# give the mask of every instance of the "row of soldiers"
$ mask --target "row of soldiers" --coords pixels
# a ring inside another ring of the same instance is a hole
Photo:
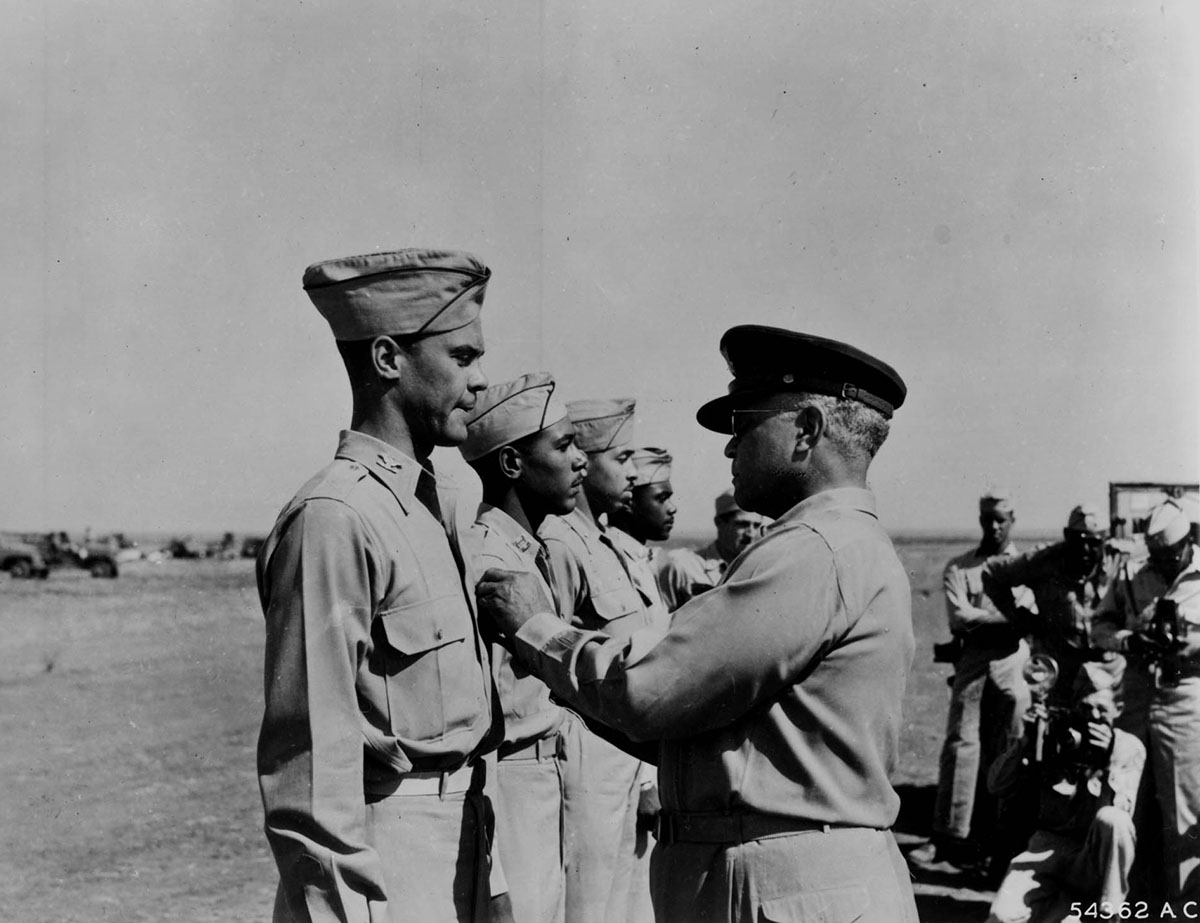
[[[1000,888],[991,915],[994,921],[1063,920],[1072,902],[1121,910],[1131,901],[1178,914],[1200,906],[1200,850],[1196,847],[1200,802],[1200,555],[1189,515],[1178,501],[1167,498],[1148,517],[1143,554],[1113,544],[1095,508],[1083,504],[1070,511],[1061,541],[1022,554],[1008,537],[1016,518],[1009,494],[993,491],[980,498],[981,543],[947,564],[943,582],[952,641],[939,647],[940,658],[954,662],[951,701],[933,821],[933,855],[920,858],[989,870]]]
[[[907,391],[894,369],[847,344],[774,328],[735,326],[719,344],[734,376],[728,393],[701,406],[696,422],[726,437],[734,491],[718,500],[716,547],[652,562],[645,544],[673,522],[666,452],[637,450],[633,399],[562,400],[551,374],[533,373],[487,387],[480,313],[490,270],[468,253],[404,250],[316,263],[305,272],[305,289],[333,331],[353,389],[353,413],[332,461],[286,504],[259,555],[257,577],[266,624],[266,702],[257,758],[268,836],[280,873],[275,920],[597,922],[854,918],[866,923],[913,923],[917,913],[906,866],[890,830],[900,804],[888,778],[896,763],[904,686],[913,656],[910,586],[866,488],[867,469]],[[457,446],[483,486],[479,509],[461,510],[454,487],[432,470],[436,446]]]

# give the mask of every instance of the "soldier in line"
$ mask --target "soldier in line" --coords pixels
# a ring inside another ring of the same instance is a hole
[[[983,592],[1018,629],[1032,637],[1032,652],[1053,656],[1059,668],[1059,679],[1050,692],[1049,704],[1070,706],[1070,694],[1076,673],[1087,660],[1103,660],[1118,680],[1124,662],[1110,652],[1098,651],[1091,643],[1093,616],[1107,590],[1117,566],[1118,556],[1105,554],[1107,533],[1094,506],[1080,505],[1071,510],[1061,541],[1024,554],[990,559],[982,569]],[[1037,609],[1036,615],[1018,607],[1014,593],[1024,588],[1032,593]]]
[[[982,582],[983,565],[991,556],[1016,554],[1017,549],[1008,538],[1016,517],[1009,494],[993,489],[979,500],[980,545],[949,561],[942,578],[950,630],[957,647],[946,736],[940,758],[933,826],[934,860],[969,867],[985,863],[989,852],[985,845],[995,825],[995,802],[985,789],[987,767],[1012,737],[1019,736],[1031,698],[1021,672],[1030,652],[1020,630],[1011,623],[988,596]],[[1027,594],[1019,597],[1023,605],[1031,602]]]
[[[469,419],[467,440],[458,448],[479,476],[484,492],[470,541],[477,573],[497,566],[534,575],[549,599],[556,599],[546,549],[536,533],[547,516],[567,514],[574,510],[582,489],[587,458],[575,443],[575,432],[552,377],[545,372],[529,374],[483,391]],[[525,923],[563,923],[565,900],[562,839],[563,803],[560,760],[566,736],[579,732],[578,718],[551,700],[547,686],[516,665],[504,647],[492,646],[493,669],[504,713],[504,739],[498,751],[497,849],[504,866],[514,918]]]
[[[764,536],[735,561],[720,584],[677,610],[665,635],[654,627],[615,637],[562,624],[536,581],[512,572],[489,570],[478,587],[480,602],[526,664],[567,701],[657,754],[663,810],[652,870],[657,923],[828,918],[893,923],[918,919],[908,871],[890,831],[900,800],[887,779],[897,760],[903,694],[914,648],[908,578],[875,514],[866,472],[907,389],[891,367],[847,344],[775,328],[742,325],[726,332],[720,346],[735,376],[729,394],[703,405],[696,416],[703,427],[727,435],[735,494],[741,507],[776,519]]]
[[[667,541],[673,528],[676,509],[671,478],[673,457],[665,450],[651,447],[636,449],[631,459],[635,474],[630,505],[613,511],[609,519],[614,541],[627,556],[639,564],[634,580],[647,598],[661,601],[656,578],[661,549],[647,543]]]
[[[1128,661],[1120,687],[1122,711],[1117,724],[1146,743],[1151,772],[1146,773],[1136,818],[1139,837],[1139,867],[1150,873],[1160,864],[1142,858],[1157,852],[1141,845],[1163,843],[1166,896],[1175,915],[1181,918],[1200,902],[1200,851],[1197,847],[1197,825],[1200,821],[1200,549],[1195,546],[1187,513],[1170,499],[1152,510],[1145,534],[1148,557],[1140,561],[1126,560],[1111,584],[1094,618],[1094,640],[1099,647],[1123,653]],[[1150,826],[1156,804],[1161,822],[1161,839]]]
[[[487,382],[479,366],[484,347],[479,315],[490,271],[470,254],[433,250],[403,250],[315,263],[304,274],[304,288],[332,329],[352,387],[351,426],[341,433],[334,459],[287,503],[259,554],[256,577],[266,622],[265,709],[258,746],[258,769],[268,837],[280,874],[275,921],[472,921],[511,918],[501,868],[491,863],[488,753],[499,744],[503,733],[487,649],[477,629],[471,566],[461,553],[429,459],[434,446],[459,445],[467,436],[467,416]]]
[[[548,550],[561,613],[570,625],[623,639],[646,628],[662,632],[667,614],[641,594],[633,581],[627,561],[617,549],[607,523],[608,517],[630,502],[635,475],[632,464],[635,401],[631,398],[571,401],[566,405],[576,430],[576,444],[587,453],[588,463],[583,492],[572,514],[547,517],[539,533]],[[645,865],[649,857],[637,855],[637,821],[644,777],[641,762],[589,730],[570,739],[564,767],[566,919],[583,923],[644,923],[650,911]]]
[[[716,497],[714,522],[717,534],[713,542],[699,549],[673,549],[667,552],[658,573],[658,581],[664,604],[673,612],[693,597],[717,584],[735,558],[760,536],[764,520],[759,514],[740,509],[731,490],[727,490]]]

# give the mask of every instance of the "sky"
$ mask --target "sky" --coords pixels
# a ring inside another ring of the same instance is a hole
[[[729,325],[759,322],[848,341],[893,365],[910,389],[870,475],[885,524],[894,530],[972,530],[979,493],[996,486],[1013,492],[1020,529],[1058,529],[1075,502],[1105,503],[1109,480],[1200,480],[1197,172],[1198,14],[1189,0],[961,5],[931,2],[645,4],[621,0],[512,4],[191,0],[181,3],[10,0],[0,46],[0,103],[3,107],[0,268],[7,287],[0,352],[0,529],[264,533],[292,493],[329,459],[350,414],[349,390],[328,328],[300,289],[305,265],[329,258],[414,245],[467,249],[494,270],[484,310],[485,372],[497,383],[537,369],[555,373],[564,397],[637,397],[639,442],[673,451],[679,532],[709,529],[712,498],[729,484],[722,438],[695,425],[694,410],[730,380],[716,343]],[[466,483],[472,476],[452,451],[437,451],[438,469]]]

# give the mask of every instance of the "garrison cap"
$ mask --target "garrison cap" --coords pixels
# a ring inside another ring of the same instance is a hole
[[[732,490],[728,490],[717,496],[714,503],[715,511],[715,517],[718,518],[737,513],[742,513],[756,520],[763,518],[758,514],[744,511],[737,503]]]
[[[576,429],[576,445],[585,452],[599,452],[628,444],[633,438],[636,401],[631,398],[595,399],[569,401],[566,406]]]
[[[538,432],[561,421],[568,415],[565,405],[554,396],[556,384],[552,376],[545,372],[528,373],[515,380],[491,386],[477,396],[476,404],[467,421],[467,440],[458,447],[465,460],[473,461],[521,438]]]
[[[1152,547],[1163,547],[1173,545],[1189,534],[1191,526],[1187,515],[1182,506],[1174,500],[1168,499],[1157,506],[1151,511],[1145,533],[1147,544]]]
[[[980,497],[979,502],[980,513],[991,511],[1002,513],[1010,513],[1014,510],[1011,493],[1009,491],[997,488],[991,488]]]
[[[479,315],[491,270],[472,255],[456,251],[411,248],[329,260],[309,266],[303,276],[303,287],[316,307],[327,321],[337,341],[367,340],[380,335],[415,335],[445,333],[471,324]]]
[[[813,335],[760,325],[741,325],[728,329],[720,341],[720,349],[734,377],[727,395],[705,403],[696,414],[701,426],[719,433],[731,434],[731,412],[751,398],[784,392],[801,392],[831,395],[860,402],[877,410],[887,418],[904,402],[907,388],[899,375],[887,364],[850,345]]]
[[[655,483],[670,481],[671,475],[671,465],[673,458],[666,450],[653,447],[645,447],[636,449],[631,459],[634,465],[636,478],[633,486],[645,486]]]
[[[1066,528],[1070,531],[1083,533],[1093,536],[1106,536],[1107,530],[1101,525],[1100,514],[1096,507],[1091,504],[1081,504],[1071,510]]]

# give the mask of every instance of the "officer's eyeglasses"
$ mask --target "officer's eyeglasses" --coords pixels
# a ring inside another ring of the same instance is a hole
[[[749,432],[762,422],[768,416],[790,412],[792,408],[769,408],[767,409],[737,409],[731,410],[730,431],[734,437],[740,437]],[[742,418],[740,423],[738,418]]]

